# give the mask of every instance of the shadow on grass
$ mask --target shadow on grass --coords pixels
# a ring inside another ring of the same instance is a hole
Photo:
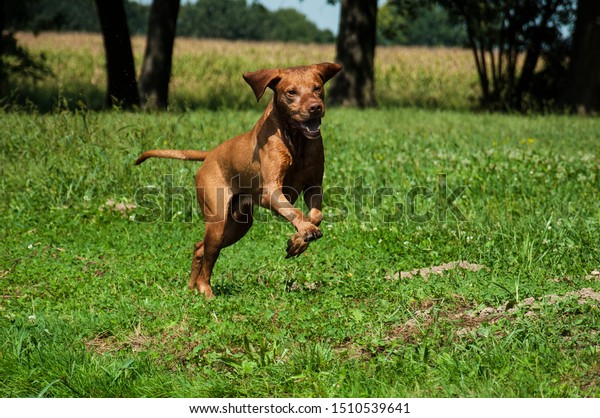
[[[77,83],[66,85],[45,82],[41,83],[23,82],[16,81],[10,87],[10,91],[0,98],[0,107],[7,111],[27,111],[45,113],[64,111],[90,110],[95,111],[110,110],[106,105],[106,91],[91,84]],[[199,109],[212,110],[260,110],[265,108],[266,98],[257,103],[250,90],[241,85],[240,90],[224,88],[219,89],[213,87],[200,92],[184,91],[178,91],[171,93],[169,110],[174,112],[191,111]],[[424,95],[412,97],[401,96],[394,96],[387,92],[379,92],[378,97],[378,106],[384,108],[399,108],[408,107],[421,109],[438,110],[476,111],[478,107],[476,98],[470,97],[468,105],[463,101]]]
[[[238,283],[225,278],[217,279],[216,282],[211,285],[213,292],[217,297],[222,296],[238,296],[242,293],[243,289],[242,285]]]
[[[84,84],[74,83],[67,86],[60,86],[55,84],[49,85],[48,84],[40,85],[36,83],[27,82],[19,83],[17,82],[10,86],[10,91],[2,97],[0,97],[0,108],[10,111],[35,111],[41,113],[48,113],[67,110],[72,111],[84,109],[95,110],[102,110],[106,108],[105,103],[105,91],[98,88],[90,84]]]

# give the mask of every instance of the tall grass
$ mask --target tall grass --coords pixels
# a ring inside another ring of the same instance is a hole
[[[260,68],[298,65],[335,59],[334,45],[312,45],[289,43],[234,42],[229,41],[177,38],[175,43],[171,92],[171,101],[174,108],[202,107],[239,109],[256,107],[255,100],[241,78],[242,73]],[[438,107],[450,109],[469,109],[477,95],[477,78],[470,53],[466,50],[441,48],[378,47],[376,54],[376,93],[380,106],[407,106]],[[103,105],[106,80],[104,54],[101,36],[96,34],[43,33],[38,36],[21,32],[16,38],[31,51],[45,56],[55,76],[33,85],[25,83],[14,86],[32,99],[33,103],[47,109],[67,101],[73,105],[79,103],[96,109]],[[133,37],[132,42],[136,65],[141,65],[146,38]]]

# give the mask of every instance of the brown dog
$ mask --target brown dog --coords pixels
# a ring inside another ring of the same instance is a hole
[[[190,150],[154,150],[144,152],[134,164],[139,164],[151,157],[204,161],[196,176],[197,195],[206,223],[204,239],[195,244],[189,289],[198,288],[208,299],[213,296],[210,285],[210,278],[214,264],[222,248],[232,245],[244,236],[253,224],[252,205],[258,205],[273,211],[287,219],[298,231],[288,240],[287,257],[297,256],[306,250],[310,242],[321,237],[322,233],[318,227],[322,218],[322,181],[324,169],[323,145],[320,130],[321,119],[325,114],[323,84],[341,70],[341,65],[330,62],[284,69],[266,69],[244,74],[243,78],[252,88],[258,101],[268,87],[274,90],[274,96],[265,111],[252,130],[222,143],[210,152]],[[293,205],[302,192],[309,211],[306,216]]]

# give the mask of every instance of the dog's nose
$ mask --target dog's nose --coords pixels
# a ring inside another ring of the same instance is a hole
[[[322,104],[315,102],[310,105],[308,110],[311,114],[318,113],[322,113],[323,109],[323,108]]]

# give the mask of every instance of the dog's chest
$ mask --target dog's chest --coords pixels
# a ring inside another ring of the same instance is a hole
[[[323,145],[321,140],[311,140],[308,142],[306,138],[297,138],[285,136],[283,140],[279,137],[272,137],[268,145],[264,150],[269,151],[262,156],[262,164],[270,168],[278,167],[274,170],[278,172],[275,176],[280,178],[282,186],[296,190],[299,194],[308,186],[321,185],[324,167]]]
[[[319,185],[321,184],[323,175],[323,156],[318,154],[313,153],[311,154],[305,154],[302,159],[298,156],[292,158],[284,176],[284,186],[294,188],[295,190],[302,191],[306,186]]]

